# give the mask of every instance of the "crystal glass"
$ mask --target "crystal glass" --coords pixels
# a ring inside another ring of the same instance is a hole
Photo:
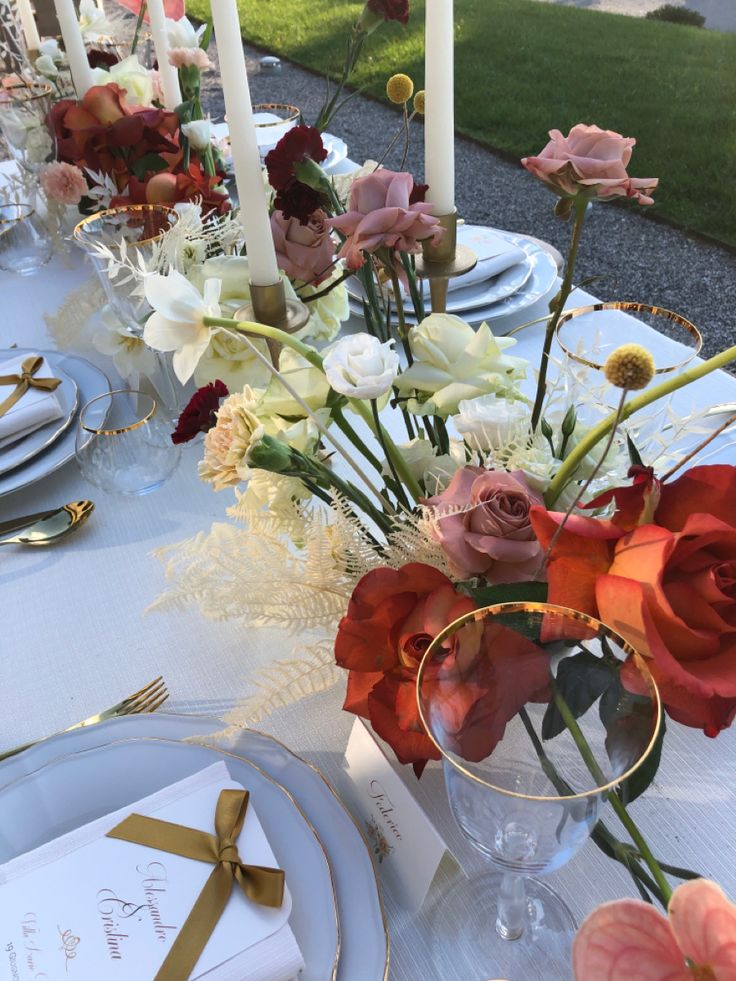
[[[648,388],[653,387],[684,369],[698,354],[702,345],[702,338],[697,328],[684,317],[665,309],[635,302],[609,302],[577,308],[564,313],[557,326],[556,337],[562,353],[561,369],[567,404],[576,406],[579,420],[584,426],[593,426],[616,410],[621,396],[621,390],[611,385],[605,378],[604,367],[607,358],[616,348],[627,343],[642,343],[642,323],[647,323],[660,332],[656,352],[652,352],[655,363],[655,374]],[[646,464],[654,465],[658,456],[667,449],[667,439],[663,432],[671,398],[663,398],[631,416],[619,429],[618,443],[622,445],[628,432]]]
[[[51,106],[52,88],[49,84],[33,83],[26,85],[20,85],[0,90],[0,128],[11,156],[23,169],[30,173],[36,174],[44,164],[54,158],[54,142],[47,124],[47,118]]]
[[[176,469],[180,458],[180,447],[172,443],[170,421],[151,395],[138,391],[118,390],[97,397],[86,404],[81,410],[75,448],[76,458],[83,476],[91,483],[105,491],[125,495],[142,495],[154,490],[167,481]]]
[[[22,275],[33,275],[50,260],[53,250],[52,240],[43,222],[33,207],[28,204],[16,202],[0,205],[0,268]]]
[[[653,750],[661,722],[660,698],[642,657],[608,627],[576,611],[541,603],[506,603],[477,610],[448,626],[431,642],[421,663],[416,684],[421,722],[440,753],[451,810],[463,834],[499,870],[459,884],[437,903],[433,936],[438,947],[451,941],[467,958],[467,978],[567,978],[570,974],[570,947],[576,923],[568,908],[550,887],[533,876],[550,874],[567,862],[584,846],[613,787],[635,774]]]
[[[275,146],[286,133],[298,123],[301,116],[301,110],[297,107],[289,104],[275,103],[259,103],[252,106],[257,141],[262,156]]]

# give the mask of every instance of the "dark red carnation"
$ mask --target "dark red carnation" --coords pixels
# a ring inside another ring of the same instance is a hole
[[[277,191],[284,191],[297,179],[296,166],[310,159],[319,164],[327,157],[327,151],[324,147],[320,133],[316,128],[305,125],[301,125],[292,128],[266,156],[265,161],[271,186]]]
[[[99,68],[108,69],[119,62],[118,56],[111,51],[100,49],[90,49],[87,54],[89,64],[91,68]]]
[[[198,389],[182,412],[177,423],[176,430],[171,435],[172,442],[177,445],[194,439],[200,431],[205,433],[216,425],[216,413],[219,408],[221,399],[227,397],[229,393],[227,386],[220,380],[216,381]]]
[[[368,0],[367,5],[368,9],[377,15],[383,17],[384,21],[397,21],[403,24],[407,24],[409,15],[409,0]]]
[[[288,188],[277,193],[274,202],[276,210],[281,211],[286,219],[295,218],[299,220],[302,225],[307,225],[315,212],[323,208],[326,203],[324,195],[320,192],[298,181],[294,181]]]
[[[409,204],[422,203],[425,201],[426,192],[429,188],[429,184],[419,184],[414,182],[409,198]]]

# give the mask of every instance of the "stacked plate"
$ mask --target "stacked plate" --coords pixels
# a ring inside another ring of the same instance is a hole
[[[55,392],[63,411],[63,416],[41,427],[0,449],[0,497],[29,486],[49,475],[74,457],[78,412],[90,400],[109,391],[111,386],[104,373],[84,359],[51,351],[26,350],[14,348],[9,350],[0,350],[0,363],[25,354],[41,354],[50,366],[53,376],[62,380]]]
[[[290,923],[307,965],[299,981],[387,981],[389,960],[389,940],[380,891],[369,850],[355,822],[320,772],[271,737],[252,730],[228,728],[216,718],[155,714],[122,718],[48,739],[0,765],[0,864],[119,808],[129,805],[218,761],[225,760],[232,777],[250,791],[280,867],[284,869],[293,901]]]
[[[327,157],[320,165],[328,174],[346,159],[348,151],[347,145],[341,138],[323,131],[321,135],[323,144],[327,152]],[[272,129],[263,127],[257,129],[257,135],[260,153],[262,160],[275,147],[279,139],[287,132],[290,126],[286,124],[282,126],[276,126]],[[213,125],[213,132],[224,153],[225,165],[231,172],[232,164],[229,146],[229,132],[227,123],[223,122]],[[269,123],[268,114],[261,113],[253,115],[257,123],[259,118]],[[278,120],[274,115],[273,120]]]
[[[458,316],[470,323],[490,322],[522,311],[548,295],[555,286],[558,274],[557,264],[553,253],[538,240],[482,226],[463,224],[458,227],[458,242],[473,249],[479,260],[475,269],[450,281],[447,306],[447,312]],[[348,282],[351,311],[361,317],[363,292],[358,278],[351,278]],[[407,323],[417,323],[411,302],[405,296],[404,301]],[[424,280],[425,309],[429,308],[429,284]]]

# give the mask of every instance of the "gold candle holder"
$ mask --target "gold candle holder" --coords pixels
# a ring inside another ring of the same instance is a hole
[[[477,265],[477,257],[471,248],[457,244],[457,211],[438,217],[439,225],[444,229],[444,233],[436,245],[429,239],[422,242],[422,255],[416,258],[416,270],[418,276],[429,279],[431,306],[432,313],[445,313],[446,309],[449,280],[472,270]]]
[[[264,286],[250,283],[251,302],[240,308],[235,315],[236,319],[255,322],[278,328],[290,334],[294,334],[307,324],[310,316],[309,308],[298,299],[287,299],[285,295],[284,281],[280,278],[276,283]],[[267,343],[273,363],[278,367],[278,357],[282,347],[280,343],[269,339]]]

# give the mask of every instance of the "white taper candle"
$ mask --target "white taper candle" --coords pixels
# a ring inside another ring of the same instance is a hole
[[[147,8],[158,66],[159,75],[163,92],[165,108],[173,111],[182,101],[182,97],[179,83],[178,70],[170,64],[168,55],[169,47],[166,26],[166,20],[163,0],[148,0]]]
[[[245,235],[251,281],[254,285],[267,286],[277,283],[279,276],[262,176],[261,160],[254,123],[236,0],[212,0],[211,5],[232,154],[240,207],[240,218]]]
[[[454,145],[454,35],[453,0],[426,0],[425,45],[425,180],[429,187],[426,197],[432,204],[435,216],[449,214],[454,210],[455,172]]]
[[[67,58],[77,96],[81,99],[93,84],[92,70],[89,65],[86,49],[79,24],[73,0],[54,0],[56,12]]]
[[[31,0],[17,0],[17,6],[19,15],[26,44],[28,50],[38,51],[40,46],[40,38],[30,1]]]

